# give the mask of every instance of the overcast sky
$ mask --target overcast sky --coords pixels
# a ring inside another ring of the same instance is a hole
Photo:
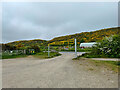
[[[50,2],[45,3],[41,2],[32,3],[28,2],[15,3],[11,2],[5,2],[7,3],[3,3],[3,6],[2,11],[3,9],[2,18],[3,27],[2,36],[2,42],[9,42],[19,40],[39,39],[49,40],[55,37],[72,34],[76,33],[93,31],[98,30],[104,28],[117,27],[118,19],[118,3],[116,2],[110,2],[112,3],[106,2],[102,3],[102,2],[77,2],[76,3],[70,2],[60,2],[56,3]]]

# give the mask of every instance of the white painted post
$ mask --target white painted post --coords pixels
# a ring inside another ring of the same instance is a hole
[[[48,43],[48,57],[50,57],[50,47]]]
[[[77,58],[77,41],[75,37],[75,58]]]
[[[26,50],[24,48],[24,54],[26,54]]]

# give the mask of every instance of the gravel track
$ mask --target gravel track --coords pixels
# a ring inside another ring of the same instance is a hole
[[[118,88],[118,73],[115,73],[102,67],[98,67],[90,63],[89,63],[85,60],[73,60],[71,59],[75,56],[74,55],[73,53],[63,53],[62,55],[51,59],[47,59],[43,60],[35,58],[31,56],[30,56],[26,58],[8,59],[2,61],[3,66],[2,81],[2,87],[5,88]],[[92,70],[89,68],[93,68]]]

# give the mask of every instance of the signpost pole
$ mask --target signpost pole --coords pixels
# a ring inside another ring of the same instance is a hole
[[[50,57],[50,47],[48,43],[48,57]]]
[[[77,58],[77,41],[75,37],[75,58]]]

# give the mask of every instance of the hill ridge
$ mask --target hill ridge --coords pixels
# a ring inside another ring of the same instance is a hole
[[[42,45],[40,46],[44,45],[47,45],[49,43],[54,43],[55,45],[59,45],[59,42],[64,41],[68,41],[74,38],[77,38],[77,40],[79,43],[84,42],[93,42],[103,39],[103,37],[108,36],[106,37],[116,34],[120,33],[119,32],[120,27],[116,27],[112,28],[108,28],[94,31],[88,32],[75,33],[75,34],[68,35],[57,37],[54,38],[48,41],[46,40],[39,39],[27,40],[23,40],[6,43],[8,44],[18,46],[22,46],[37,45]],[[58,44],[55,44],[56,43]]]

